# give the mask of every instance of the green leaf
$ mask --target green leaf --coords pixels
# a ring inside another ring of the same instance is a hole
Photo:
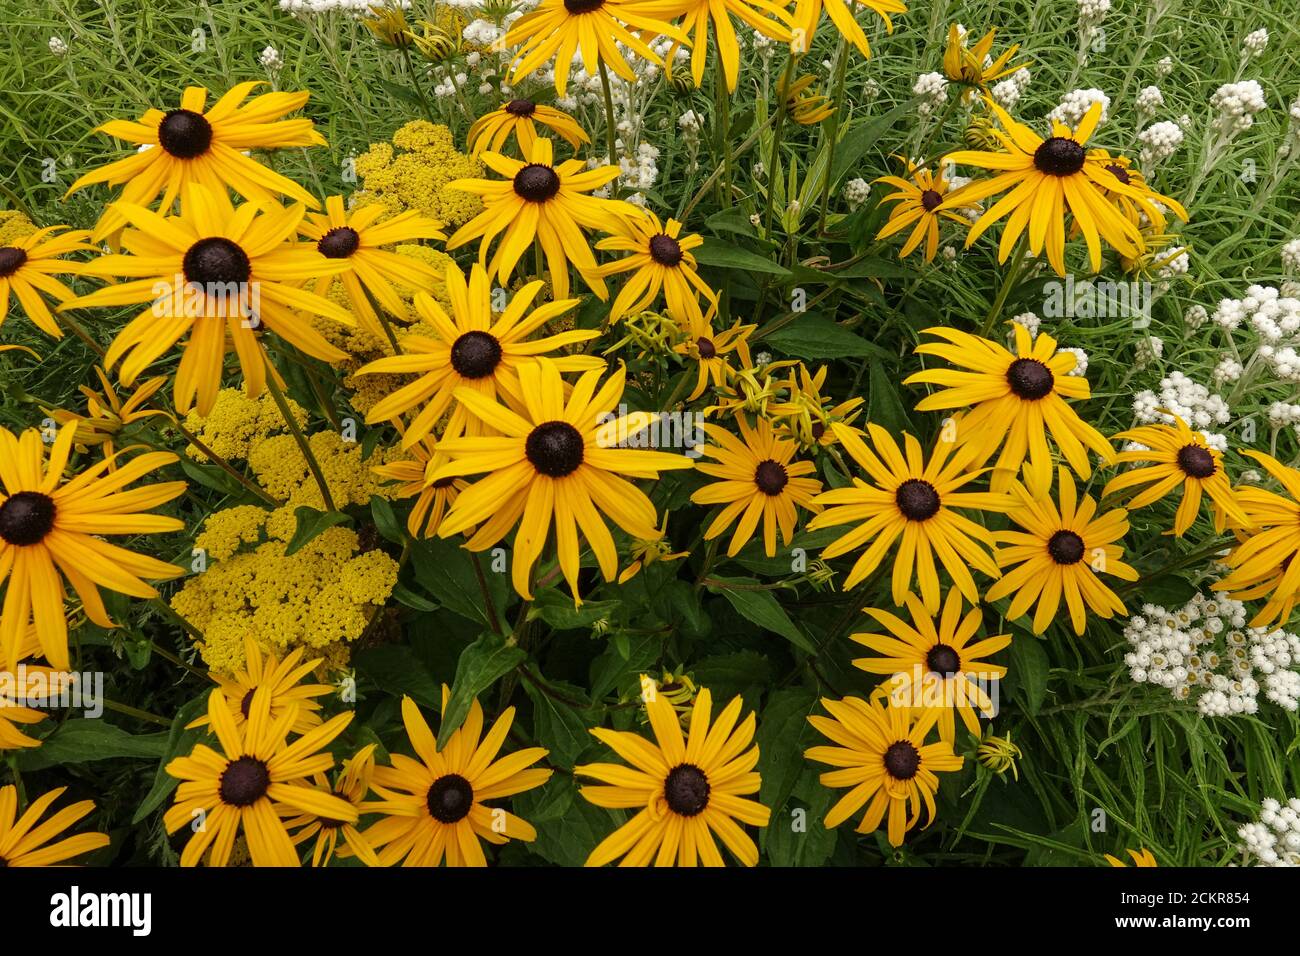
[[[438,737],[439,749],[443,748],[453,732],[460,727],[469,711],[472,703],[480,694],[523,661],[527,654],[511,640],[507,641],[496,634],[487,633],[462,651],[457,663],[456,672],[446,709],[443,713]]]
[[[879,425],[892,433],[897,438],[901,432],[913,430],[906,410],[900,401],[897,388],[898,375],[886,371],[884,365],[876,358],[870,360],[867,414],[864,419]]]
[[[531,852],[554,864],[569,867],[581,867],[590,853],[623,819],[622,814],[595,806],[577,793],[577,787],[571,778],[555,776],[543,786],[513,797],[514,811],[534,825],[537,832],[536,840],[527,846]],[[568,805],[558,812],[555,808],[566,800]]]
[[[805,764],[800,741],[809,726],[807,719],[816,705],[816,695],[805,687],[779,689],[771,693],[759,719],[756,737],[760,755],[759,767],[762,779],[760,797],[762,803],[777,812],[785,805]]]
[[[630,675],[638,675],[653,668],[661,657],[664,640],[663,635],[627,635],[627,655],[622,654],[612,638],[610,648],[592,661],[591,670],[591,697],[595,700],[601,700]]]
[[[790,324],[764,337],[763,341],[787,355],[810,360],[837,358],[873,356],[892,359],[892,355],[877,344],[823,316],[809,314],[799,318]]]
[[[831,181],[832,188],[836,188],[850,170],[858,165],[864,155],[877,144],[896,122],[915,111],[915,103],[910,100],[902,103],[880,116],[868,119],[850,128],[840,141],[837,148]]]
[[[409,646],[388,644],[365,649],[355,654],[352,664],[359,673],[373,683],[385,693],[398,698],[407,694],[419,704],[436,711],[441,708],[441,685]]]
[[[743,617],[765,629],[784,637],[797,647],[811,654],[816,654],[816,648],[806,636],[797,628],[769,590],[757,588],[758,582],[751,578],[723,578],[715,575],[709,579],[715,583],[709,585],[709,592],[722,595]]]
[[[382,537],[391,542],[398,544],[404,544],[406,540],[405,528],[398,520],[390,501],[378,495],[373,495],[370,501],[371,516],[376,528]]]
[[[447,540],[436,538],[417,541],[412,544],[411,563],[417,581],[443,607],[479,624],[491,626],[491,620],[484,606],[482,591],[473,563],[477,556]],[[492,572],[486,562],[483,566],[484,582],[496,610],[497,621],[501,619],[505,606],[508,583],[505,575]]]
[[[772,683],[773,669],[769,659],[756,651],[746,650],[728,654],[705,657],[689,669],[697,684],[710,688],[716,702],[724,703],[732,697],[754,687],[765,689]]]
[[[727,269],[738,269],[743,271],[765,273],[785,277],[790,275],[789,271],[770,259],[739,247],[723,240],[712,237],[704,237],[703,244],[692,252],[700,264]]]
[[[1037,715],[1041,707],[1046,691],[1049,666],[1048,657],[1042,646],[1041,640],[1021,634],[1014,637],[1010,649],[1010,671],[1015,674],[1016,684],[1021,692],[1022,703],[1027,713],[1033,716]]]
[[[166,739],[152,787],[138,807],[131,824],[139,824],[165,802],[180,781],[166,773],[166,765],[177,756],[188,753],[210,732],[206,726],[187,730],[186,726],[207,711],[208,695],[205,694],[184,704],[177,713]]]
[[[284,553],[286,557],[296,553],[307,544],[329,528],[350,522],[351,518],[347,514],[335,511],[323,512],[308,506],[299,506],[295,511],[297,525],[294,533],[287,545]]]
[[[773,813],[768,826],[762,832],[762,845],[771,865],[813,867],[824,864],[834,850],[838,833],[824,825],[825,816],[839,796],[836,791],[821,785],[818,780],[819,770],[804,765],[796,782],[794,794],[800,805],[796,806],[793,800]]]
[[[548,588],[537,593],[534,601],[527,614],[528,621],[540,618],[556,630],[589,629],[598,621],[609,616],[621,606],[621,601],[587,601],[575,608],[572,598],[558,589]]]
[[[582,753],[596,741],[587,729],[600,723],[601,708],[591,707],[582,688],[558,681],[546,681],[531,667],[523,685],[534,706],[534,733],[538,743],[549,751],[548,763],[570,769]]]
[[[166,752],[168,734],[163,732],[136,736],[102,719],[72,718],[57,727],[43,740],[40,748],[21,752],[18,759],[21,770],[38,770],[57,765],[90,762],[107,759],[140,758],[156,760]]]
[[[183,472],[192,482],[217,491],[227,496],[238,499],[251,496],[250,492],[230,475],[215,465],[201,464],[182,454],[179,462]]]

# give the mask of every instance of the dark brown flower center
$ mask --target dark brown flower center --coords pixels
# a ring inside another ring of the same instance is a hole
[[[1208,478],[1214,474],[1216,470],[1215,460],[1208,449],[1196,444],[1189,444],[1179,449],[1177,453],[1177,465],[1189,476],[1200,479]]]
[[[940,509],[940,498],[933,485],[923,479],[908,479],[900,484],[895,495],[898,508],[907,519],[913,521],[924,521],[934,516]]]
[[[1043,173],[1059,177],[1069,176],[1079,172],[1083,167],[1086,156],[1084,148],[1072,139],[1064,137],[1052,137],[1047,139],[1035,150],[1033,161],[1036,168]]]
[[[700,357],[706,360],[714,358],[717,354],[717,350],[713,341],[706,337],[701,336],[697,340],[696,344]]]
[[[564,6],[567,12],[574,15],[592,12],[601,8],[604,4],[604,0],[564,0]]]
[[[360,247],[360,237],[356,230],[350,227],[345,226],[331,229],[319,241],[317,247],[319,252],[327,258],[336,259],[348,258]]]
[[[455,477],[447,477],[434,481],[431,486],[433,489],[444,489],[453,485],[455,481]]]
[[[200,240],[190,247],[183,258],[183,271],[187,282],[206,288],[217,285],[243,284],[251,278],[251,264],[248,256],[235,242],[223,237],[212,237]]]
[[[5,500],[0,506],[0,538],[9,545],[22,546],[35,545],[44,539],[53,529],[57,510],[54,500],[41,492],[20,491]]]
[[[1036,359],[1020,358],[1012,362],[1007,371],[1006,378],[1014,394],[1025,400],[1039,400],[1051,393],[1054,386],[1054,375],[1046,364]]]
[[[920,766],[921,758],[918,749],[909,741],[903,740],[891,744],[884,753],[884,762],[886,770],[893,779],[905,781],[912,779],[916,774]]]
[[[517,117],[530,117],[536,112],[536,104],[532,101],[525,99],[513,99],[506,104],[503,108],[505,112]]]
[[[208,120],[200,114],[186,109],[178,109],[168,112],[158,127],[158,136],[161,147],[172,156],[181,159],[192,159],[206,154],[212,144],[213,130]]]
[[[1082,560],[1084,552],[1084,543],[1082,538],[1075,532],[1068,530],[1062,530],[1054,533],[1048,541],[1047,546],[1048,553],[1057,564],[1064,565],[1073,565]]]
[[[666,802],[672,811],[681,816],[692,817],[698,815],[707,807],[710,793],[710,786],[706,775],[697,767],[691,764],[683,763],[673,768],[667,776],[664,789]]]
[[[468,780],[457,774],[447,774],[438,778],[429,789],[427,797],[427,806],[434,819],[444,824],[454,824],[467,816],[473,807],[474,799],[474,791]]]
[[[932,189],[927,189],[922,193],[920,201],[923,208],[926,212],[933,212],[942,202],[942,196],[936,191]]]
[[[0,248],[0,278],[4,278],[14,274],[27,260],[27,254],[25,250],[20,248],[7,246]]]
[[[536,426],[529,434],[525,443],[525,455],[538,472],[553,478],[565,477],[575,471],[584,461],[584,444],[582,434],[572,425],[563,421],[552,421]]]
[[[465,378],[480,379],[491,375],[502,359],[502,347],[496,338],[487,332],[479,331],[470,331],[460,336],[453,344],[450,355],[450,361],[456,372]]]
[[[769,496],[779,495],[788,483],[788,473],[782,465],[774,460],[769,459],[760,462],[755,469],[754,482],[760,491]]]
[[[1128,171],[1122,166],[1118,164],[1108,164],[1105,168],[1122,183],[1127,185],[1131,182],[1131,177]]]
[[[514,189],[517,195],[530,202],[543,203],[555,197],[561,187],[560,179],[552,167],[540,164],[530,164],[521,168],[515,175],[513,182]]]
[[[658,234],[649,239],[649,254],[656,263],[668,267],[673,267],[679,265],[683,257],[683,253],[679,242],[672,237],[665,234]]]
[[[926,658],[927,667],[932,672],[947,678],[959,672],[961,668],[961,658],[955,649],[947,644],[940,643],[933,646],[928,652]]]
[[[255,803],[267,793],[271,782],[267,765],[262,761],[254,757],[244,756],[228,764],[220,779],[219,794],[223,804],[238,807],[247,807]]]
[[[240,705],[240,710],[243,716],[246,720],[250,717],[251,705],[255,694],[256,688],[252,688],[242,697]]]

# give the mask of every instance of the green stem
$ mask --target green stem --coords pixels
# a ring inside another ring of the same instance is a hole
[[[847,36],[842,36],[837,54],[831,103],[833,110],[825,128],[829,139],[827,148],[828,152],[821,196],[821,204],[817,234],[824,235],[833,174],[835,154],[839,136],[839,131],[849,54],[849,42]]]
[[[281,503],[277,501],[265,491],[207,445],[196,435],[190,432],[178,419],[174,419],[176,427],[180,434],[206,458],[237,481],[242,486],[263,502],[274,507],[279,507]]]
[[[433,112],[427,99],[410,55],[409,45],[400,45],[400,50],[407,69],[411,77],[411,81],[426,117],[431,122],[436,122]]]
[[[703,198],[712,188],[723,172],[722,166],[719,165],[702,184],[682,210],[676,217],[680,221],[684,221]],[[751,149],[758,140],[760,136],[773,122],[776,114],[770,116],[752,133],[741,144],[732,154],[732,159],[737,159]]]
[[[170,728],[172,722],[156,714],[105,698],[101,701],[105,709],[129,716],[164,727]]]
[[[106,356],[106,350],[96,341],[90,335],[86,329],[67,312],[59,312],[59,317],[72,333],[98,355],[102,362]]]
[[[1022,272],[1027,250],[1027,243],[1023,238],[1018,244],[1011,264],[1008,268],[993,304],[981,325],[980,336],[987,338],[991,332],[995,323],[1000,316],[1006,301],[1012,289],[1018,281]]]
[[[472,564],[484,604],[484,609],[491,630],[498,635],[504,635],[500,622],[497,616],[495,607],[481,564],[478,552],[471,552]]]
[[[606,117],[606,133],[609,164],[616,166],[620,166],[617,151],[617,127],[613,103],[611,84],[603,58],[599,63],[599,73],[601,81]],[[619,198],[619,185],[617,177],[611,185],[611,193],[613,198]]]
[[[715,156],[721,156],[722,186],[720,200],[725,208],[729,204],[731,193],[731,164],[732,160],[730,148],[727,141],[729,130],[729,100],[723,59],[715,31],[714,37],[715,77],[715,109],[714,124]]]
[[[787,110],[784,98],[779,96],[779,101],[775,105],[775,122],[766,175],[767,182],[764,215],[764,238],[771,238],[771,224],[776,186],[779,176],[778,172],[779,148]],[[792,53],[787,59],[779,86],[783,90],[787,87],[796,58]]]
[[[323,503],[327,511],[337,511],[335,503],[324,477],[323,472],[305,436],[296,421],[289,407],[285,396],[276,379],[275,369],[271,364],[268,356],[263,355],[267,370],[267,385],[271,395],[285,422],[288,429],[293,436],[321,493]]]

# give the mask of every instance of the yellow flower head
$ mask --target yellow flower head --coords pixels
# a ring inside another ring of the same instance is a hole
[[[966,229],[970,222],[959,210],[968,206],[947,208],[942,206],[949,191],[949,184],[942,172],[935,174],[925,169],[909,165],[911,172],[911,180],[889,175],[876,180],[895,187],[895,191],[882,199],[881,203],[894,203],[889,219],[877,235],[877,239],[886,239],[910,227],[910,232],[899,253],[899,258],[906,258],[925,241],[924,254],[926,262],[932,262],[937,251],[940,234],[940,220],[946,220]]]
[[[712,21],[715,46],[721,57],[723,74],[729,94],[736,92],[740,65],[740,48],[732,18],[738,19],[759,35],[784,43],[791,43],[792,18],[787,9],[788,1],[759,0],[684,0],[678,4],[682,32],[690,37],[691,54],[690,65],[691,76],[697,89],[702,84],[710,46],[709,25]],[[677,53],[684,42],[675,39],[665,58],[666,68],[670,81]]]
[[[85,833],[50,842],[96,809],[93,801],[87,800],[70,805],[42,822],[41,818],[57,799],[66,792],[66,787],[55,788],[34,799],[22,815],[18,816],[18,795],[16,786],[8,785],[0,788],[0,867],[45,867],[57,865],[109,845],[109,835],[96,832]]]
[[[566,141],[575,149],[590,142],[590,138],[573,117],[553,107],[529,99],[515,98],[506,103],[499,109],[478,118],[471,126],[467,136],[470,152],[477,156],[486,149],[500,154],[511,133],[514,133],[521,156],[530,156],[537,138],[537,124],[542,125]]]
[[[888,33],[892,33],[893,25],[890,14],[907,13],[907,8],[901,0],[796,0],[792,49],[795,54],[805,54],[809,52],[824,8],[839,34],[846,38],[867,58],[872,54],[865,32],[855,19],[860,6],[868,8],[882,19]]]
[[[989,85],[1016,72],[1025,66],[1025,62],[1011,63],[1020,45],[1013,45],[993,60],[991,55],[996,29],[991,29],[971,47],[967,45],[968,34],[963,33],[956,24],[951,24],[943,60],[944,72],[948,80],[986,90]]]
[[[626,233],[601,240],[596,244],[597,249],[630,253],[623,258],[599,267],[601,277],[631,272],[611,306],[607,322],[614,323],[626,314],[648,309],[662,290],[668,314],[683,326],[704,323],[705,319],[699,303],[700,295],[709,303],[711,312],[716,309],[717,295],[698,275],[696,261],[691,251],[702,245],[704,239],[696,234],[681,235],[682,223],[670,218],[664,225],[653,212],[647,212],[630,222]]]
[[[82,264],[58,258],[70,252],[94,249],[85,240],[90,233],[83,230],[62,232],[66,227],[54,226],[4,240],[0,247],[0,328],[7,317],[11,298],[17,301],[34,325],[58,340],[64,335],[42,296],[48,296],[61,303],[73,298],[73,293],[61,282],[53,278],[54,275],[80,274]]]

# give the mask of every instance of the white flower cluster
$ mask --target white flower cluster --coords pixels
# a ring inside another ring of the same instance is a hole
[[[845,184],[843,191],[843,197],[851,210],[856,210],[868,199],[870,191],[870,184],[864,178],[854,178]]]
[[[1257,57],[1263,53],[1269,41],[1269,34],[1267,29],[1261,28],[1247,35],[1243,42],[1243,55],[1249,57]]]
[[[52,54],[57,57],[64,57],[68,52],[68,44],[60,37],[55,35],[50,37],[48,44],[49,49]]]
[[[1165,56],[1158,61],[1156,69],[1157,78],[1163,78],[1167,76],[1172,72],[1174,64],[1171,56]]]
[[[628,201],[638,205],[645,206],[645,198],[642,194],[644,190],[650,189],[658,179],[659,171],[657,161],[660,156],[660,150],[651,144],[643,142],[637,146],[634,155],[619,157],[618,164],[621,171],[617,181],[626,190],[632,190],[632,194],[625,197]],[[593,195],[602,198],[609,198],[613,190],[613,184],[609,184],[594,191]],[[593,169],[607,164],[608,160],[604,157],[597,158],[593,157],[587,160],[588,169]]]
[[[1137,368],[1144,368],[1152,364],[1163,356],[1164,344],[1160,338],[1153,336],[1148,336],[1138,340],[1135,347],[1135,364]]]
[[[995,84],[992,89],[992,95],[997,102],[1006,109],[1010,110],[1015,106],[1026,91],[1031,81],[1030,71],[1026,68],[1022,67],[1004,79]]]
[[[930,72],[920,76],[913,87],[913,93],[922,99],[917,111],[923,116],[929,115],[935,108],[945,103],[947,99],[947,89],[948,81],[942,73],[936,72]]]
[[[1230,136],[1250,128],[1253,124],[1254,116],[1265,108],[1267,104],[1263,91],[1259,83],[1254,80],[1244,80],[1238,82],[1225,84],[1219,87],[1211,97],[1210,106],[1220,114],[1215,122],[1224,134]]]
[[[1273,372],[1277,377],[1285,381],[1300,382],[1300,310],[1300,298],[1284,295],[1277,287],[1252,285],[1243,299],[1222,299],[1211,320],[1230,333],[1245,325],[1258,336],[1257,355]]]
[[[1061,348],[1057,352],[1067,352],[1073,354],[1076,358],[1076,365],[1067,373],[1069,376],[1080,377],[1086,374],[1089,362],[1089,357],[1087,352],[1081,348],[1075,347]]]
[[[704,119],[693,110],[689,109],[680,115],[677,122],[682,134],[683,140],[689,149],[694,150],[699,146],[702,131],[704,127]]]
[[[1159,422],[1170,424],[1174,421],[1170,413],[1181,418],[1191,426],[1204,431],[1214,424],[1223,425],[1232,420],[1228,404],[1221,396],[1210,392],[1208,388],[1193,381],[1180,371],[1174,371],[1160,380],[1160,391],[1144,390],[1135,395],[1133,410],[1141,423],[1148,424]],[[1207,435],[1207,440],[1216,447],[1226,448],[1226,441],[1221,435]]]
[[[1204,306],[1197,304],[1193,304],[1184,312],[1184,321],[1187,327],[1191,330],[1201,329],[1208,320],[1208,313]]]
[[[1289,241],[1282,247],[1281,254],[1281,259],[1284,269],[1289,272],[1300,272],[1300,237]]]
[[[1275,867],[1300,866],[1300,797],[1293,797],[1284,805],[1274,798],[1266,798],[1262,803],[1259,821],[1241,826],[1238,831],[1238,836],[1241,841],[1238,848],[1248,865]]]
[[[1142,146],[1139,156],[1140,165],[1145,169],[1149,169],[1171,156],[1183,142],[1184,134],[1180,126],[1173,121],[1163,121],[1151,125],[1139,134],[1138,139]]]
[[[1194,698],[1201,715],[1209,717],[1257,713],[1261,690],[1269,701],[1291,712],[1300,707],[1300,673],[1293,668],[1300,663],[1300,636],[1279,630],[1246,627],[1248,613],[1243,603],[1198,593],[1183,607],[1173,611],[1148,603],[1125,624],[1125,636],[1132,648],[1124,657],[1133,681],[1165,687],[1182,701]]]
[[[273,46],[266,46],[259,56],[259,63],[267,70],[273,72],[280,70],[283,66],[283,60],[278,50]]]
[[[1219,360],[1213,372],[1213,379],[1216,385],[1221,385],[1238,381],[1244,372],[1244,366],[1234,356],[1224,356]]]
[[[1078,19],[1080,34],[1085,38],[1090,38],[1095,32],[1111,8],[1111,0],[1077,0],[1078,6]]]
[[[1028,311],[1012,316],[1011,323],[1024,327],[1029,333],[1032,338],[1036,338],[1041,324],[1041,317],[1032,311]],[[1014,334],[1014,328],[1010,331]],[[1086,356],[1084,362],[1086,368]]]
[[[1048,119],[1060,122],[1072,127],[1076,126],[1093,105],[1099,101],[1102,105],[1100,123],[1105,123],[1109,117],[1110,98],[1099,88],[1076,89],[1067,94],[1060,104],[1048,114]]]
[[[1157,86],[1151,85],[1141,89],[1137,95],[1136,106],[1138,113],[1147,116],[1152,116],[1165,105],[1163,95]]]
[[[1271,404],[1267,413],[1270,424],[1275,430],[1290,426],[1300,426],[1300,405],[1278,401]]]

